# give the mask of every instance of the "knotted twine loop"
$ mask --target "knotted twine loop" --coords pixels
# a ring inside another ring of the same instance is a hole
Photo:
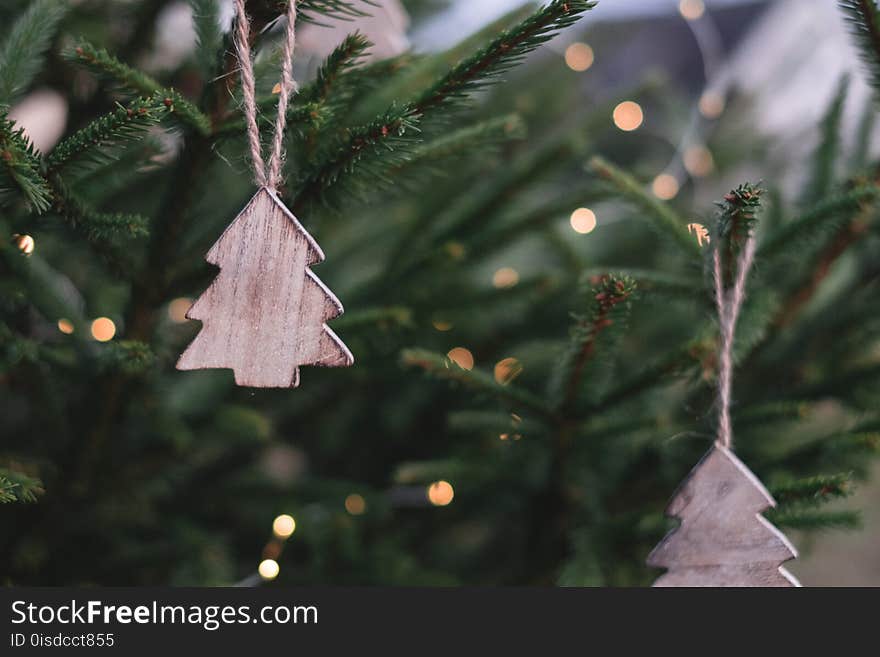
[[[718,389],[719,418],[718,423],[718,443],[727,448],[732,448],[732,428],[730,414],[733,363],[732,354],[736,323],[745,297],[745,286],[749,271],[753,263],[756,247],[755,236],[750,235],[738,258],[736,276],[733,287],[729,292],[725,292],[723,281],[720,248],[714,249],[714,278],[716,305],[719,317],[720,335]]]
[[[294,89],[293,70],[292,64],[295,45],[296,0],[290,0],[288,4],[287,23],[282,55],[281,78],[274,135],[270,151],[268,166],[263,159],[257,116],[253,63],[250,45],[250,26],[245,7],[245,0],[235,0],[236,12],[236,26],[234,38],[236,53],[239,63],[247,134],[254,171],[256,185],[276,191],[280,183],[283,154],[283,135],[286,124],[286,114],[291,93]]]

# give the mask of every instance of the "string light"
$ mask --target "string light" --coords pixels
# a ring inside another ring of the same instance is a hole
[[[13,236],[14,242],[23,255],[29,256],[34,252],[35,246],[35,241],[32,236],[25,234],[15,234]]]
[[[168,314],[171,321],[175,323],[183,323],[187,321],[186,314],[192,306],[193,300],[185,297],[181,297],[173,300],[169,305],[168,310]]]
[[[74,327],[73,323],[69,320],[65,318],[60,318],[57,323],[57,326],[60,332],[68,335],[74,333]]]
[[[429,501],[435,506],[446,506],[450,504],[454,497],[454,490],[451,484],[443,480],[432,483],[428,488],[427,493]]]
[[[362,515],[366,509],[366,501],[361,495],[354,493],[347,496],[344,503],[345,508],[348,513],[352,515]]]
[[[290,537],[295,532],[296,526],[295,518],[287,514],[283,514],[276,517],[273,522],[273,532],[276,537],[286,539]]]
[[[679,5],[679,11],[683,18],[690,21],[697,20],[702,17],[705,11],[705,6],[702,0],[680,0]]]
[[[475,361],[472,353],[467,349],[463,347],[456,347],[447,352],[447,357],[461,368],[468,371],[473,369]]]
[[[516,377],[520,375],[523,369],[521,363],[515,358],[509,357],[501,360],[495,365],[494,372],[495,381],[500,385],[505,385],[513,381]]]
[[[91,324],[91,333],[93,338],[100,342],[106,342],[110,340],[115,336],[116,330],[116,326],[112,320],[106,317],[98,317]]]
[[[623,101],[614,108],[612,117],[615,126],[621,130],[629,132],[635,130],[641,126],[644,120],[644,114],[640,105],[633,101]]]
[[[675,197],[679,191],[679,184],[675,177],[670,174],[662,173],[656,177],[652,183],[652,190],[655,196],[662,200],[669,200]]]
[[[703,177],[709,175],[714,167],[714,161],[711,153],[705,146],[699,145],[695,145],[686,149],[683,155],[683,162],[686,169],[693,177]]]
[[[519,275],[517,271],[510,267],[502,267],[495,272],[493,276],[493,285],[497,288],[507,288],[515,286],[519,281]]]
[[[581,42],[576,42],[571,44],[566,48],[564,56],[567,66],[574,71],[581,72],[588,70],[592,65],[594,61],[594,54],[593,50],[588,44]]]
[[[583,234],[587,234],[593,231],[597,225],[597,221],[595,213],[591,210],[587,208],[578,208],[572,212],[570,219],[571,227],[578,233]]]
[[[278,562],[273,559],[265,559],[258,565],[258,571],[261,578],[265,581],[269,581],[273,580],[278,576],[280,569]]]

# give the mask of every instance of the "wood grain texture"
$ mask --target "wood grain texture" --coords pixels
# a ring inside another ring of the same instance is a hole
[[[649,555],[647,562],[650,566],[666,568],[667,572],[653,584],[659,587],[788,587],[801,585],[780,564],[797,557],[797,551],[784,535],[759,514],[775,505],[773,498],[753,473],[727,448],[716,443],[693,469],[674,495],[667,509],[667,515],[680,519],[681,525],[668,533]]]
[[[353,365],[353,354],[325,323],[344,312],[341,303],[309,268],[325,259],[322,250],[273,191],[262,187],[207,253],[207,261],[220,267],[220,273],[187,313],[187,318],[202,321],[202,329],[178,360],[177,369],[231,368],[237,385],[253,387],[296,387],[299,382],[299,365],[337,367]]]

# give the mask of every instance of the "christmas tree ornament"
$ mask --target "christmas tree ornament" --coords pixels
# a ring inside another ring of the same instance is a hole
[[[732,350],[736,322],[745,296],[745,282],[754,259],[755,238],[749,235],[739,257],[735,281],[729,293],[724,288],[719,247],[714,250],[714,283],[720,330],[718,439],[679,487],[667,508],[667,515],[680,520],[680,525],[668,533],[647,557],[648,566],[666,568],[667,572],[654,582],[655,587],[798,587],[800,583],[780,565],[797,557],[797,551],[784,535],[760,514],[775,505],[775,501],[759,480],[733,453],[730,408],[733,363]]]
[[[205,260],[221,268],[218,276],[187,312],[187,318],[202,321],[202,329],[177,362],[177,370],[232,368],[237,385],[253,387],[296,387],[299,382],[299,365],[337,367],[353,365],[353,355],[326,323],[343,312],[342,304],[309,268],[325,259],[320,247],[280,199],[276,191],[281,178],[282,146],[288,101],[293,88],[292,59],[295,42],[295,1],[289,3],[275,131],[268,163],[263,162],[256,116],[255,84],[249,42],[249,25],[243,0],[236,0],[236,24],[235,43],[240,65],[248,137],[258,191],[208,252]]]

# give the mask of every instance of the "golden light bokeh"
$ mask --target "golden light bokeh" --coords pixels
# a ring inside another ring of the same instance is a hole
[[[656,197],[662,200],[670,200],[678,194],[679,190],[679,184],[675,177],[670,174],[662,173],[656,177],[652,183],[652,191]]]
[[[644,120],[644,114],[640,105],[633,101],[623,101],[616,106],[613,111],[613,121],[616,127],[624,131],[633,131],[639,128],[642,124]]]
[[[711,91],[706,91],[701,96],[698,103],[698,109],[703,116],[709,119],[716,119],[722,114],[725,108],[725,99],[721,94]]]
[[[274,580],[278,575],[280,571],[280,565],[273,559],[265,559],[258,565],[258,571],[261,578],[266,581]]]
[[[352,515],[362,515],[366,510],[366,501],[361,495],[354,493],[347,496],[344,502],[344,505],[347,512]]]
[[[702,17],[705,12],[705,6],[703,0],[680,0],[679,5],[679,11],[683,18],[687,20],[696,20]]]
[[[515,358],[509,357],[501,360],[495,365],[494,372],[494,377],[496,382],[501,385],[505,385],[513,381],[516,377],[520,375],[523,369],[521,363]]]
[[[564,56],[566,64],[572,71],[581,72],[588,70],[592,65],[594,61],[594,54],[593,50],[588,44],[581,42],[576,42],[571,44],[566,48]]]
[[[29,256],[34,252],[35,246],[35,241],[32,236],[25,234],[17,234],[13,236],[14,242],[23,255]]]
[[[695,236],[695,237],[699,246],[711,243],[711,236],[707,228],[703,224],[697,223],[689,223],[687,227],[689,233]]]
[[[507,288],[515,286],[519,281],[519,275],[517,271],[510,267],[502,267],[493,274],[493,285],[497,288]]]
[[[473,355],[469,350],[463,347],[456,347],[447,352],[447,357],[461,368],[465,370],[472,370],[475,362]]]
[[[114,322],[110,319],[106,317],[98,317],[91,324],[91,333],[93,338],[100,342],[106,342],[112,340],[116,333],[116,327]]]
[[[57,326],[60,332],[68,335],[74,333],[74,327],[73,323],[69,320],[65,318],[60,318],[57,323]]]
[[[274,535],[280,538],[285,539],[289,538],[295,531],[297,525],[294,518],[287,514],[283,514],[276,517],[273,522],[273,531]]]
[[[714,162],[712,154],[705,146],[699,145],[695,145],[686,149],[683,155],[683,162],[688,173],[695,177],[703,177],[709,175],[712,171],[714,167]]]
[[[597,225],[597,219],[595,214],[591,209],[581,207],[573,211],[570,218],[571,227],[578,233],[583,234],[587,234],[593,231]]]
[[[454,490],[451,484],[445,480],[440,480],[433,483],[428,487],[427,494],[429,501],[435,506],[445,506],[450,504],[454,497]]]
[[[186,314],[192,306],[193,300],[190,298],[182,297],[172,300],[168,307],[168,315],[171,321],[175,323],[183,323],[187,321]]]
[[[437,331],[444,332],[450,331],[453,327],[453,323],[440,319],[436,319],[431,322],[433,326]]]

